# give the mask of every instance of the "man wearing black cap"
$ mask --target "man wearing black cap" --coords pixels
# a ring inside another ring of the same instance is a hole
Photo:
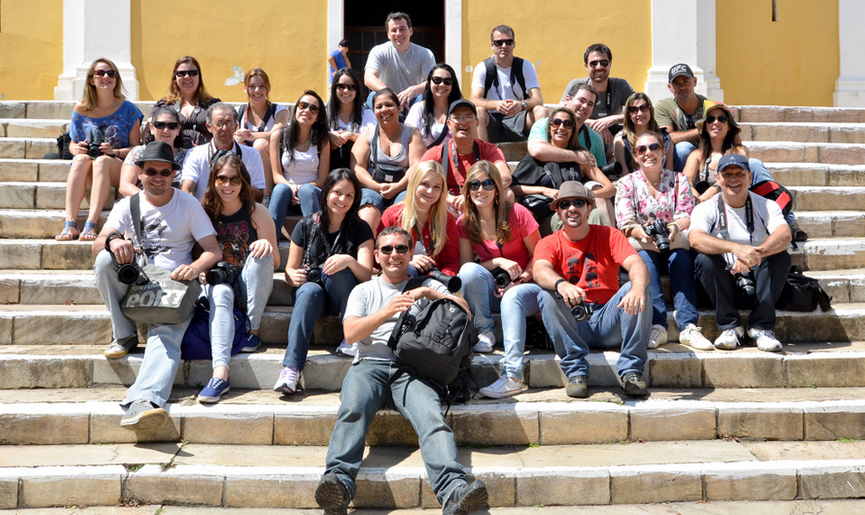
[[[447,124],[452,138],[447,139],[440,145],[428,149],[421,158],[421,162],[430,160],[440,162],[445,169],[448,194],[447,200],[449,208],[461,213],[464,200],[460,193],[469,168],[477,161],[484,160],[492,162],[500,172],[504,187],[508,188],[512,180],[509,168],[502,151],[497,146],[479,139],[477,135],[478,124],[477,109],[473,103],[463,98],[454,102],[449,106]]]
[[[193,196],[173,188],[171,184],[178,166],[174,163],[171,145],[159,141],[148,144],[137,163],[143,191],[119,201],[114,207],[92,248],[96,258],[94,266],[97,287],[110,313],[112,326],[113,340],[103,353],[108,359],[122,358],[138,345],[136,323],[123,314],[120,307],[129,287],[118,280],[117,265],[140,261],[142,254],[148,262],[172,272],[171,278],[180,281],[192,281],[216,264],[222,255],[213,226],[201,205]],[[138,375],[121,405],[129,408],[121,421],[121,427],[133,430],[154,430],[163,427],[169,416],[162,407],[168,399],[180,360],[180,344],[191,317],[184,322],[173,325],[149,325],[146,350]],[[142,241],[136,236],[131,211],[133,197],[140,204]],[[196,241],[203,250],[199,258],[193,261],[192,250]]]
[[[660,100],[655,104],[655,119],[659,126],[667,130],[675,147],[674,158],[674,167],[677,172],[683,171],[687,159],[691,152],[696,149],[699,142],[699,135],[697,127],[697,122],[703,119],[706,108],[718,103],[694,92],[697,80],[688,64],[678,63],[671,68],[668,75],[668,88],[674,96]]]
[[[757,347],[762,351],[778,352],[783,349],[773,332],[776,320],[774,307],[781,295],[792,260],[786,250],[791,240],[791,232],[777,204],[749,191],[752,177],[748,159],[738,154],[727,154],[718,161],[717,182],[721,189],[720,195],[698,205],[691,214],[690,246],[699,252],[695,261],[696,274],[714,303],[716,310],[716,322],[721,333],[714,343],[717,349],[733,350],[739,345],[746,334],[736,305],[753,308],[749,316],[748,335],[755,340]]]
[[[562,186],[553,206],[564,225],[561,230],[542,239],[535,247],[533,273],[535,282],[543,288],[539,301],[544,324],[561,359],[560,365],[568,380],[565,391],[569,397],[588,397],[589,365],[586,357],[590,349],[621,350],[617,365],[619,378],[626,394],[638,397],[647,395],[647,386],[643,377],[650,333],[652,310],[647,308],[646,291],[649,281],[648,269],[623,234],[615,228],[588,224],[588,216],[595,203],[584,185],[576,181],[566,181]],[[628,272],[631,281],[619,288],[619,266]]]

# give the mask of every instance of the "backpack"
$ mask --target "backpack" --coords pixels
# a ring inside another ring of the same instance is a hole
[[[210,312],[210,305],[207,297],[200,297],[196,303],[192,319],[183,337],[181,344],[181,359],[185,360],[212,359],[209,316]],[[245,339],[248,329],[248,316],[235,305],[233,311],[235,326],[234,339],[232,343],[231,355],[239,354],[245,343]]]
[[[827,294],[820,285],[817,279],[805,276],[800,266],[792,266],[788,274],[782,294],[775,305],[776,309],[782,310],[812,312],[819,306],[823,312],[828,312],[831,308],[830,303],[832,296]]]
[[[529,98],[529,93],[526,87],[523,71],[523,65],[524,59],[514,56],[511,68],[511,86],[515,82],[522,88],[524,100]],[[483,64],[485,65],[486,71],[483,98],[487,98],[487,94],[492,86],[498,87],[499,83],[498,76],[495,64],[494,58],[491,57],[484,60]]]
[[[782,210],[782,214],[786,217],[792,210],[792,196],[788,189],[773,180],[765,180],[751,186],[749,190],[767,199],[775,201]]]
[[[558,190],[565,181],[583,181],[579,164],[575,162],[569,163],[543,162],[535,159],[527,153],[517,166],[512,175],[513,184],[530,185],[540,185],[543,178],[547,175],[551,182],[551,187]],[[541,221],[553,214],[551,207],[553,199],[540,193],[524,195],[516,199],[518,203],[529,209],[536,220]]]

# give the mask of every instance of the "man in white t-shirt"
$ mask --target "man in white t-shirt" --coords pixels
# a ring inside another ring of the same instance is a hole
[[[212,140],[207,144],[193,148],[187,155],[183,165],[181,178],[182,190],[193,195],[198,199],[202,199],[207,186],[211,165],[216,159],[219,153],[234,153],[240,156],[249,173],[253,194],[257,202],[261,202],[265,193],[266,185],[262,160],[258,151],[235,142],[234,135],[238,125],[237,113],[231,105],[222,102],[211,105],[208,109],[206,115],[206,127],[213,135]]]
[[[748,335],[755,340],[760,351],[781,352],[782,346],[773,333],[776,320],[775,305],[782,293],[792,258],[786,251],[791,239],[791,232],[777,203],[749,191],[752,180],[748,159],[738,154],[727,154],[718,161],[717,182],[721,189],[721,194],[697,206],[691,214],[690,245],[699,253],[695,260],[696,274],[716,307],[716,322],[722,334],[713,342],[717,349],[734,350],[746,335],[736,305],[750,308]]]
[[[491,48],[494,52],[494,56],[482,62],[475,67],[472,82],[470,99],[479,109],[479,127],[478,131],[480,139],[490,142],[515,141],[525,141],[535,121],[547,117],[535,67],[531,62],[514,56],[515,38],[513,29],[505,24],[494,28],[491,34]]]
[[[122,313],[121,304],[129,287],[118,279],[118,264],[138,262],[142,253],[150,263],[172,272],[171,278],[180,281],[193,281],[217,263],[222,255],[212,223],[199,202],[190,195],[170,186],[177,168],[170,145],[163,142],[151,142],[145,149],[140,160],[136,162],[143,191],[120,201],[114,206],[92,249],[96,257],[94,266],[96,285],[111,315],[113,340],[103,353],[109,359],[121,358],[138,345],[137,324]],[[126,429],[147,431],[162,428],[169,416],[162,407],[168,399],[180,361],[182,339],[192,315],[184,323],[170,325],[149,325],[144,358],[135,381],[121,405],[128,408],[120,425]],[[140,221],[141,239],[136,235],[130,204],[134,197],[140,202]],[[195,242],[204,250],[196,261],[191,258]]]

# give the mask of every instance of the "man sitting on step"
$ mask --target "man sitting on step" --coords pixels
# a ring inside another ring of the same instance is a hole
[[[399,367],[387,342],[397,321],[406,309],[416,313],[429,301],[447,297],[469,310],[463,299],[451,296],[443,284],[430,279],[422,287],[403,292],[409,277],[407,272],[413,244],[411,235],[399,226],[391,226],[378,233],[375,254],[383,274],[355,287],[349,297],[343,321],[346,341],[360,341],[355,359],[344,379],[340,395],[341,402],[326,459],[326,470],[315,492],[316,501],[329,514],[345,514],[349,503],[356,493],[356,478],[363,456],[366,433],[378,410],[387,405],[393,407],[411,423],[418,436],[421,451],[433,491],[443,507],[443,514],[467,514],[487,506],[486,486],[480,481],[468,482],[466,474],[458,460],[454,435],[442,413],[439,393],[414,374],[394,375]]]
[[[749,160],[740,154],[727,154],[718,161],[717,183],[721,188],[720,194],[694,208],[691,215],[690,246],[699,252],[695,260],[695,272],[716,307],[716,322],[721,333],[714,343],[717,349],[733,350],[739,345],[746,334],[736,305],[752,308],[749,318],[748,335],[754,339],[758,348],[763,351],[778,352],[783,349],[773,332],[776,320],[775,305],[782,293],[792,260],[786,250],[792,238],[790,230],[778,205],[748,190],[752,182]]]
[[[113,340],[103,353],[108,359],[122,358],[138,344],[136,324],[122,313],[121,304],[130,286],[118,280],[118,264],[132,263],[138,253],[143,253],[151,264],[173,271],[170,278],[182,281],[198,280],[199,275],[217,263],[222,256],[212,223],[199,202],[194,197],[171,186],[177,166],[174,162],[171,146],[163,142],[150,142],[136,163],[143,191],[120,201],[113,208],[99,236],[93,243],[95,278],[97,287],[111,315]],[[161,428],[169,418],[162,406],[167,402],[180,361],[180,344],[192,315],[185,322],[173,325],[149,325],[144,358],[135,382],[129,389],[121,405],[129,408],[121,421],[121,426],[131,430],[153,430]],[[129,201],[137,195],[140,203],[142,242],[136,235]],[[193,261],[192,250],[196,242],[204,249],[199,258]]]

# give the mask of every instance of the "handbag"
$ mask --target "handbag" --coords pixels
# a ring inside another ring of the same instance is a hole
[[[832,297],[823,290],[817,279],[805,276],[800,266],[792,266],[788,274],[781,296],[775,304],[776,309],[794,311],[813,312],[819,306],[823,312],[828,312],[831,308],[830,304]]]
[[[406,169],[400,166],[391,164],[378,162],[378,148],[379,130],[377,125],[372,131],[370,143],[370,149],[369,172],[375,182],[382,184],[399,182],[405,174]],[[402,130],[409,130],[406,127]]]
[[[148,262],[144,256],[145,265],[141,267],[141,279],[130,286],[121,304],[123,314],[137,323],[147,324],[173,325],[189,320],[201,291],[199,280],[185,281],[177,281],[170,278],[171,272]],[[140,245],[143,240],[141,229],[140,206],[139,194],[130,197],[130,206],[135,232]]]
[[[196,302],[192,319],[183,337],[181,344],[181,360],[212,359],[212,353],[210,331],[210,303],[206,297],[200,297]],[[232,356],[240,353],[245,344],[249,325],[248,317],[239,307],[233,306],[234,338],[232,342],[231,352]]]

